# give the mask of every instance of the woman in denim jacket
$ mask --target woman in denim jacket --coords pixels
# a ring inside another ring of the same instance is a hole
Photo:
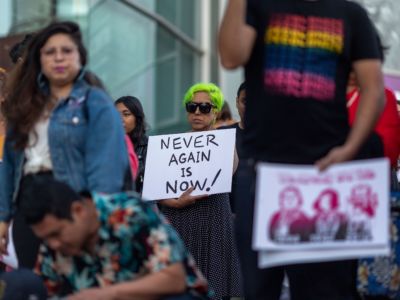
[[[57,22],[51,24],[36,34],[30,43],[22,60],[17,66],[7,88],[8,95],[2,109],[8,127],[4,150],[3,162],[0,166],[0,252],[4,253],[6,249],[8,223],[14,218],[14,227],[21,226],[25,228],[17,232],[24,232],[22,238],[14,239],[20,266],[31,267],[36,258],[35,244],[37,248],[39,243],[34,241],[32,233],[19,218],[18,209],[14,217],[15,206],[18,201],[18,193],[33,176],[51,176],[70,185],[76,192],[89,191],[112,193],[124,190],[130,174],[123,129],[118,113],[114,107],[112,101],[103,90],[90,85],[83,70],[87,60],[87,54],[82,42],[81,33],[78,25],[72,22]],[[17,249],[27,247],[33,253],[30,258],[26,253],[19,257]]]

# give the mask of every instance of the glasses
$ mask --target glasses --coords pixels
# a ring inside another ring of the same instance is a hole
[[[186,111],[189,113],[195,113],[197,110],[198,107],[201,114],[206,114],[210,113],[211,109],[215,107],[212,104],[208,103],[201,103],[189,102],[187,103],[186,104]]]
[[[76,52],[77,51],[77,47],[73,46],[62,46],[64,47],[59,47],[59,49],[56,47],[43,48],[41,51],[41,54],[46,57],[53,57],[57,55],[57,54],[65,56],[69,56]]]

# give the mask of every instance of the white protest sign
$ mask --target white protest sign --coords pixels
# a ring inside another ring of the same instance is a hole
[[[218,130],[177,134],[154,136],[149,137],[145,171],[143,191],[142,195],[144,199],[153,200],[176,198],[189,188],[193,186],[194,190],[190,195],[216,194],[230,192],[231,188],[235,142],[235,129],[228,129],[224,130]]]
[[[387,159],[376,159],[338,164],[321,173],[313,166],[280,165],[263,163],[258,165],[257,174],[256,203],[253,242],[254,249],[261,250],[287,250],[365,248],[383,248],[389,246],[389,163]]]

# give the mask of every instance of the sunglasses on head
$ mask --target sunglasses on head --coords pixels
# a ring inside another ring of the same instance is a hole
[[[189,113],[195,113],[197,109],[198,107],[201,114],[208,114],[214,106],[212,104],[208,103],[201,103],[189,102],[187,103],[186,104],[186,111]]]

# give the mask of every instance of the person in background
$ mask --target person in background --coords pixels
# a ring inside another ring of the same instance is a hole
[[[133,193],[125,192],[110,195],[84,192],[79,195],[68,185],[48,177],[32,177],[29,183],[21,194],[19,208],[26,221],[38,237],[43,240],[35,270],[45,283],[49,296],[66,297],[70,300],[81,300],[96,299],[101,300],[134,299],[197,300],[208,299],[208,291],[207,282],[196,267],[194,262],[177,234],[169,224]]]
[[[385,88],[385,103],[384,108],[375,126],[374,131],[369,138],[367,144],[371,154],[375,157],[379,155],[387,157],[390,161],[391,169],[391,191],[400,191],[400,185],[398,175],[398,161],[400,153],[400,118],[397,109],[397,103],[395,95],[393,91],[386,87]],[[350,126],[352,126],[355,120],[360,99],[360,90],[355,73],[352,71],[349,76],[346,96],[349,121]],[[377,38],[380,50],[380,57],[383,64],[385,47],[381,43],[381,38],[377,34]]]
[[[260,162],[314,165],[322,172],[335,163],[350,161],[357,158],[373,128],[383,106],[383,77],[375,29],[365,10],[358,4],[352,1],[336,0],[313,1],[293,0],[265,1],[249,0],[229,0],[219,33],[219,49],[222,66],[232,70],[244,65],[247,88],[246,101],[244,145],[247,158],[239,166],[237,173],[240,184],[235,190],[236,210],[235,225],[245,287],[245,300],[259,299],[280,300],[282,281],[286,273],[289,279],[292,300],[358,299],[356,287],[357,260],[308,263],[261,269],[257,266],[259,253],[252,249],[252,236],[256,174],[255,163]],[[348,123],[345,95],[348,76],[351,69],[355,70],[360,86],[361,97],[356,120],[351,128]]]
[[[138,159],[138,169],[136,177],[136,190],[140,195],[143,189],[143,185],[145,168],[146,157],[147,153],[148,137],[146,133],[147,124],[146,123],[144,111],[139,99],[135,97],[131,96],[126,96],[118,98],[115,102],[115,105],[121,116],[123,121],[123,125],[126,133],[129,137],[133,145],[136,154]]]
[[[244,158],[243,148],[242,143],[244,127],[244,118],[246,103],[246,83],[244,82],[242,83],[241,83],[237,91],[236,104],[236,108],[237,108],[240,119],[239,121],[227,126],[222,126],[218,128],[223,129],[232,129],[230,128],[236,129],[236,148],[239,159],[239,163],[241,158]]]
[[[243,146],[242,144],[244,128],[244,117],[246,102],[246,82],[242,82],[237,91],[236,103],[236,107],[240,118],[240,121],[228,126],[223,126],[218,129],[236,129],[236,150],[239,160],[239,165],[241,162],[241,160],[245,158],[243,151]],[[232,213],[235,213],[235,202],[231,193],[230,195],[230,202]],[[238,184],[236,175],[234,173],[232,180],[232,190],[234,190],[236,185]]]
[[[397,110],[397,103],[396,98],[392,90],[385,88],[385,103],[384,108],[375,126],[373,134],[378,135],[382,143],[384,155],[390,159],[390,164],[394,170],[397,166],[397,162],[400,152],[400,119]],[[355,120],[360,100],[360,88],[354,71],[352,71],[349,76],[346,99],[347,99],[347,106],[350,126],[352,126]],[[380,46],[380,51],[382,63],[384,62],[384,49],[380,42],[380,38],[377,39]],[[371,141],[370,144],[374,142]]]
[[[178,198],[159,201],[159,208],[179,233],[188,249],[195,259],[200,269],[209,282],[210,286],[215,292],[214,299],[220,299],[224,297],[238,297],[242,295],[241,286],[241,279],[239,263],[233,235],[233,225],[228,193],[198,196],[192,196],[193,187],[191,187]],[[212,130],[217,114],[221,109],[223,104],[223,95],[219,87],[211,83],[197,83],[188,89],[183,100],[187,114],[187,118],[193,132],[198,132]]]
[[[123,130],[118,113],[114,107],[111,99],[103,90],[93,86],[85,80],[85,66],[87,62],[87,53],[82,41],[82,37],[79,26],[72,22],[54,22],[41,30],[32,37],[21,62],[17,64],[7,80],[7,96],[1,108],[7,124],[7,132],[4,150],[3,162],[0,167],[0,252],[6,253],[8,225],[14,219],[14,230],[21,236],[13,238],[20,267],[32,268],[35,262],[39,242],[14,206],[20,194],[28,183],[27,177],[52,175],[56,179],[68,184],[77,192],[85,190],[108,193],[113,193],[132,188],[132,183]]]
[[[233,124],[237,122],[233,119],[232,115],[228,102],[224,101],[223,107],[222,108],[220,112],[218,112],[214,126],[215,129],[219,128],[222,126],[228,126]]]

